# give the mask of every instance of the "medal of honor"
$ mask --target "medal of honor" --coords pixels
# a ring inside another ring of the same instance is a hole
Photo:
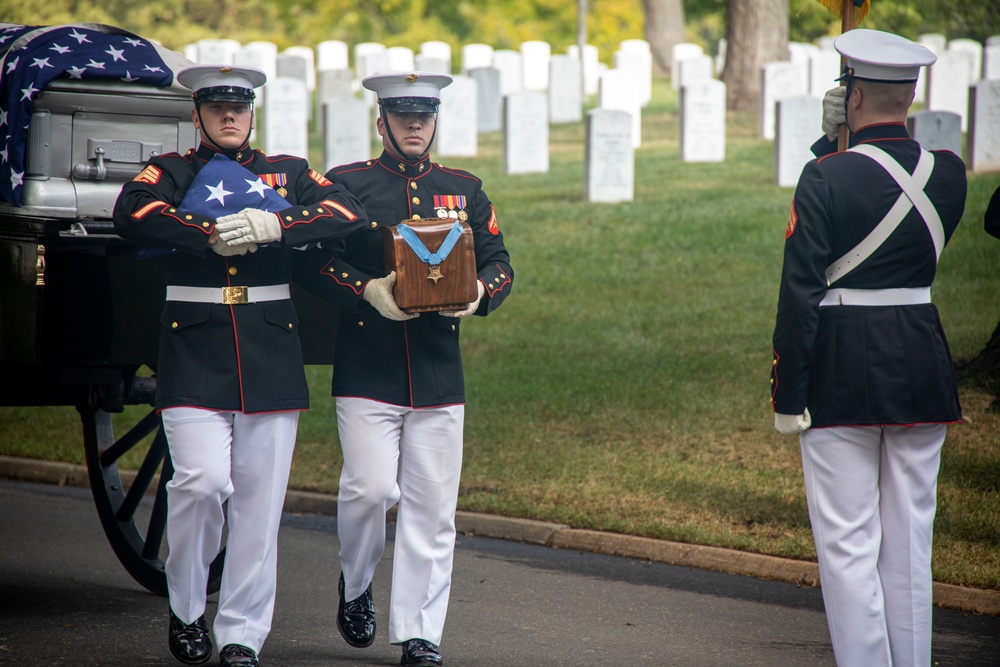
[[[435,265],[430,265],[428,274],[427,279],[432,281],[436,284],[438,280],[443,277],[439,267],[441,265],[433,264]]]

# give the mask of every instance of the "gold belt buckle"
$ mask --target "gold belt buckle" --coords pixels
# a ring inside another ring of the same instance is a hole
[[[228,286],[226,287],[222,287],[223,303],[228,305],[239,304],[248,304],[248,287],[244,286]]]

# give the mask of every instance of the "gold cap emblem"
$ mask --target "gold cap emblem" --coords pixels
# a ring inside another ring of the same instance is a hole
[[[406,80],[407,83],[412,83],[419,79],[419,75],[415,73],[410,73],[412,74],[407,75]]]

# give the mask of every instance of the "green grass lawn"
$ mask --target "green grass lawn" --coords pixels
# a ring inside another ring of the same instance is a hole
[[[776,434],[769,405],[770,340],[775,312],[786,218],[793,191],[773,184],[772,145],[757,137],[755,116],[729,113],[724,164],[684,164],[680,160],[675,96],[666,80],[655,81],[653,103],[643,113],[643,144],[636,154],[635,202],[610,205],[583,202],[583,125],[551,127],[551,168],[547,174],[505,176],[499,135],[480,136],[479,158],[442,160],[480,175],[495,205],[516,273],[514,292],[503,308],[486,319],[465,320],[463,343],[468,395],[465,459],[459,509],[562,522],[572,526],[739,549],[801,559],[816,559],[804,499],[797,439]],[[936,581],[1000,590],[1000,415],[987,410],[992,397],[970,387],[962,387],[965,423],[951,428],[943,455],[934,559]],[[982,231],[982,215],[1000,174],[971,176],[966,216],[942,258],[934,294],[957,360],[976,356],[1000,319],[1000,244]],[[302,417],[292,480],[294,488],[335,492],[340,465],[334,404],[329,397],[329,367],[308,367],[314,407]],[[0,453],[79,462],[84,458],[77,419],[71,408],[3,408],[0,412]],[[120,417],[135,420],[136,409]]]

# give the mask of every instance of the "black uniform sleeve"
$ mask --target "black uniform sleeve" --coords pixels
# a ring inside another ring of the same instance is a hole
[[[304,160],[296,159],[299,168],[294,171],[294,190],[296,204],[277,212],[281,224],[283,240],[286,246],[299,246],[314,242],[331,243],[367,226],[367,215],[363,206],[343,185],[332,182],[321,174],[309,168]]]
[[[987,233],[995,237],[1000,238],[1000,187],[998,187],[993,194],[984,217],[984,227]]]
[[[181,200],[190,182],[193,169],[187,157],[176,154],[169,154],[152,159],[140,174],[124,185],[115,205],[113,215],[116,230],[119,235],[138,241],[145,245],[177,249],[203,257],[208,247],[208,239],[214,229],[215,220],[196,213],[178,211],[176,206]]]
[[[484,295],[475,314],[483,317],[499,307],[510,293],[513,280],[513,270],[510,264],[510,257],[503,240],[503,235],[499,228],[495,210],[487,195],[480,187],[474,195],[470,225],[473,231],[478,278],[484,285]]]
[[[802,414],[805,409],[809,390],[810,361],[819,321],[819,303],[827,289],[825,271],[830,253],[831,224],[829,202],[831,198],[828,183],[813,160],[804,169],[796,189],[787,226],[775,329],[773,336],[773,355],[771,382],[772,404],[774,411],[783,414]]]

